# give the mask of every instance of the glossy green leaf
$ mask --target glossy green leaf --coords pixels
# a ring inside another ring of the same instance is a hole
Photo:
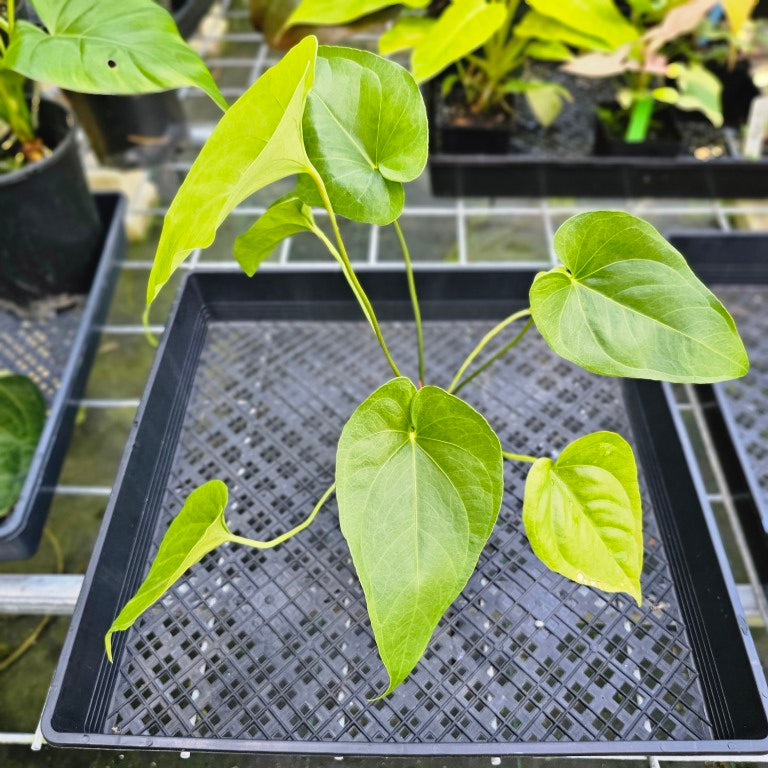
[[[555,463],[549,458],[539,458],[531,468],[525,486],[523,517],[526,532],[534,552],[549,568],[577,582],[609,592],[627,592],[641,605],[642,599],[640,581],[643,558],[642,515],[636,463],[630,445],[618,434],[611,432],[596,432],[578,439],[565,448]]]
[[[208,247],[214,240],[217,229],[235,207],[256,191],[282,178],[312,169],[302,138],[301,120],[307,97],[313,81],[317,48],[316,38],[308,37],[288,52],[282,60],[264,73],[224,115],[207,140],[177,193],[167,213],[147,288],[148,307],[174,272],[194,249]]]
[[[401,5],[413,8],[422,8],[427,6],[431,0],[304,0],[298,4],[288,21],[288,25],[311,24],[343,24],[393,5]]]
[[[530,290],[531,311],[537,327],[554,352],[586,369],[599,374],[698,383],[726,380],[745,375],[750,365],[732,317],[714,295],[695,276],[683,258],[650,224],[629,214],[609,211],[580,214],[567,220],[555,234],[555,251],[564,265],[537,275]]]
[[[417,390],[407,378],[397,378],[379,388],[358,407],[345,426],[338,446],[336,475],[340,525],[349,546],[364,593],[378,649],[390,680],[385,696],[406,678],[422,655],[439,620],[464,587],[495,524],[503,492],[502,454],[498,439],[483,417],[463,401],[432,385]]]
[[[428,143],[426,110],[418,88],[411,75],[398,64],[366,51],[337,47],[320,47],[315,83],[308,97],[304,120],[304,139],[309,158],[322,176],[335,212],[356,221],[384,225],[392,222],[402,210],[404,199],[402,183],[417,178],[426,164]]]
[[[261,264],[284,239],[300,232],[315,229],[315,224],[310,207],[297,196],[292,193],[274,202],[260,218],[244,233],[237,238],[234,245],[234,255],[241,267],[249,276],[253,276]]]
[[[181,37],[170,14],[153,0],[115,0],[111,2],[87,0],[34,0],[34,6],[46,30],[24,20],[18,20],[3,65],[28,77],[77,92],[109,94],[129,94],[153,92],[192,85],[199,87],[225,110],[227,104],[201,58]]]
[[[504,3],[492,2],[485,0],[454,0],[443,12],[429,32],[415,48],[412,57],[412,70],[414,78],[420,83],[430,79],[450,65],[463,58],[490,39],[506,20],[506,9]]]
[[[210,552],[231,538],[224,516],[228,495],[226,484],[218,480],[211,480],[190,493],[181,510],[171,523],[161,543],[154,561],[144,581],[134,596],[123,608],[113,622],[105,636],[105,646],[108,658],[112,660],[111,638],[115,631],[125,631],[182,576],[184,572]]]
[[[42,395],[36,385],[27,377],[15,375],[0,376],[0,517],[7,515],[21,492],[45,422],[46,412],[46,405]]]
[[[601,41],[604,49],[609,50],[640,38],[640,31],[633,26],[619,10],[614,0],[528,0],[529,6],[538,14],[574,31],[579,34]],[[562,37],[540,37],[544,40],[559,40],[571,44],[579,44]],[[517,33],[525,37],[522,31],[518,29]]]
[[[437,21],[433,18],[417,16],[401,16],[379,39],[379,54],[388,55],[415,47],[430,33]]]

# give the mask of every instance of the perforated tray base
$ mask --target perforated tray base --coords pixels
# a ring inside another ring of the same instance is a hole
[[[37,547],[71,431],[75,409],[70,401],[78,396],[86,381],[98,336],[95,326],[106,314],[114,283],[116,261],[121,258],[124,245],[122,222],[124,203],[117,194],[98,194],[96,200],[103,227],[101,254],[88,297],[55,297],[32,313],[22,316],[4,307],[0,307],[0,371],[28,376],[37,384],[44,396],[48,407],[48,416],[21,495],[11,511],[0,520],[0,561],[31,557]]]
[[[371,703],[367,699],[386,688],[386,676],[377,656],[361,590],[339,527],[335,503],[328,503],[309,530],[274,551],[258,552],[228,545],[209,555],[129,631],[117,638],[114,668],[87,648],[66,649],[62,663],[70,675],[84,669],[98,670],[83,723],[90,744],[290,751],[331,751],[335,754],[492,751],[601,749],[621,753],[645,743],[713,745],[733,717],[712,700],[711,658],[701,656],[704,629],[679,596],[692,597],[688,580],[677,588],[656,509],[669,503],[643,472],[645,520],[644,606],[638,609],[626,595],[608,596],[550,573],[532,553],[520,520],[526,466],[506,466],[506,492],[498,524],[468,585],[439,626],[425,656],[409,679],[389,698]],[[85,622],[98,637],[143,576],[168,525],[191,490],[209,478],[222,478],[230,488],[229,524],[238,533],[266,539],[299,523],[332,480],[337,435],[357,404],[389,377],[380,351],[363,321],[327,318],[351,316],[349,302],[314,308],[303,302],[257,301],[245,308],[213,301],[189,315],[182,300],[173,326],[197,324],[184,350],[171,332],[162,356],[177,355],[154,373],[152,392],[190,392],[163,407],[174,412],[160,436],[137,435],[111,516],[88,600],[80,604],[73,632],[82,633]],[[464,396],[486,415],[508,449],[554,456],[575,437],[600,429],[616,430],[638,444],[620,381],[590,375],[555,357],[533,332],[513,352],[464,391]],[[428,380],[445,385],[490,321],[450,321],[436,318],[426,322]],[[382,325],[396,360],[413,369],[415,340],[412,323],[388,320]],[[129,572],[120,590],[104,588],[120,576],[121,526],[134,533]],[[481,302],[442,308],[442,316],[494,315],[498,307]],[[53,716],[49,699],[50,741],[61,741],[67,716]],[[186,298],[191,298],[207,276],[190,279]],[[50,697],[73,695],[59,678]],[[139,466],[157,459],[155,482]],[[152,432],[148,401],[141,424]],[[737,654],[742,638],[731,614]],[[83,619],[91,604],[100,616]],[[150,501],[138,515],[147,486]],[[426,300],[427,318],[436,306]]]

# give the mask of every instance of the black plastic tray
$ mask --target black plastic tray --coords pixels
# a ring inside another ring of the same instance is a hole
[[[607,596],[552,574],[533,555],[521,528],[521,503],[526,467],[509,464],[500,520],[466,589],[440,624],[423,661],[393,696],[371,703],[367,698],[385,686],[359,586],[331,503],[307,531],[279,548],[261,553],[228,546],[207,556],[130,630],[115,637],[115,664],[106,662],[102,635],[140,582],[169,523],[190,490],[214,476],[230,485],[229,520],[235,531],[266,538],[303,518],[331,479],[339,430],[357,403],[389,377],[387,367],[340,273],[263,273],[253,280],[229,273],[196,273],[187,279],[149,379],[43,714],[42,733],[54,745],[431,758],[437,766],[445,756],[540,754],[741,753],[768,751],[765,683],[707,502],[667,389],[653,382],[626,383],[588,374],[554,356],[538,336],[530,333],[510,355],[472,383],[462,394],[484,410],[505,444],[530,453],[556,452],[577,436],[596,429],[616,429],[631,439],[639,457],[645,503],[644,606],[639,610],[627,596]],[[445,384],[483,329],[525,302],[533,271],[425,270],[418,275],[428,345],[427,378]],[[411,371],[415,365],[415,343],[404,274],[392,271],[362,274],[396,358]]]
[[[751,368],[747,376],[740,380],[697,388],[713,436],[759,575],[768,591],[768,232],[701,233],[673,234],[670,239],[684,254],[697,273],[724,301],[736,320],[750,356]]]
[[[726,157],[704,162],[693,157],[659,158],[600,157],[567,158],[537,157],[525,154],[491,155],[466,155],[430,154],[429,165],[432,193],[438,197],[459,196],[524,197],[539,196],[599,198],[615,197],[702,198],[768,198],[768,159],[750,160],[740,158]]]
[[[118,269],[117,263],[123,257],[124,245],[123,219],[125,200],[117,194],[99,194],[94,197],[103,226],[101,253],[86,302],[40,318],[22,318],[0,308],[0,369],[31,376],[41,389],[48,404],[47,420],[20,496],[10,513],[0,520],[0,560],[13,560],[29,557],[36,551],[72,431],[77,409],[75,401],[82,392],[95,352],[99,334],[96,328],[106,316]]]

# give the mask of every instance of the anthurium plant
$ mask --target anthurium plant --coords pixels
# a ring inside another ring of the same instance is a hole
[[[123,0],[112,2],[101,0],[27,0],[39,19],[39,24],[17,17],[15,0],[5,0],[5,17],[0,17],[0,121],[5,124],[5,171],[45,157],[51,151],[39,136],[34,99],[29,98],[28,80],[55,85],[75,92],[107,94],[135,94],[161,91],[184,86],[200,87],[224,110],[227,104],[202,60],[180,35],[170,14],[153,0]]]
[[[340,524],[364,593],[375,639],[390,680],[384,696],[404,681],[422,656],[440,619],[465,586],[496,523],[504,491],[504,461],[530,463],[522,514],[531,547],[548,567],[570,579],[609,592],[625,592],[641,604],[642,520],[638,473],[631,446],[623,436],[605,431],[584,435],[566,447],[558,457],[529,455],[523,446],[504,446],[484,416],[459,396],[465,386],[535,327],[556,354],[596,374],[685,382],[712,382],[741,376],[749,369],[745,349],[727,310],[694,275],[683,258],[651,225],[626,213],[607,211],[576,215],[559,227],[554,244],[562,265],[538,274],[530,287],[530,306],[514,311],[486,333],[449,381],[431,381],[414,273],[399,218],[404,202],[403,184],[419,176],[427,159],[427,117],[414,76],[396,63],[364,51],[318,45],[308,36],[267,72],[221,117],[168,210],[147,289],[147,307],[191,252],[212,244],[219,226],[237,204],[278,179],[297,175],[296,190],[276,200],[235,243],[235,257],[250,276],[283,238],[303,232],[314,233],[338,264],[393,373],[357,407],[340,433],[334,481],[302,524],[267,542],[234,534],[226,525],[227,487],[214,479],[191,493],[167,532],[143,584],[116,617],[104,640],[111,659],[113,633],[126,629],[192,565],[225,541],[261,549],[277,546],[307,527],[335,491]],[[401,246],[415,321],[419,373],[407,376],[391,354],[375,310],[355,272],[339,228],[338,217],[394,228]],[[334,235],[328,237],[315,221],[313,206],[325,208]]]

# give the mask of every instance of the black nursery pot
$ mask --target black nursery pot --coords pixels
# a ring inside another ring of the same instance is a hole
[[[66,92],[67,97],[87,135],[91,145],[102,164],[125,168],[160,163],[187,139],[187,130],[184,112],[176,90],[133,96],[109,96]]]
[[[442,95],[438,85],[434,84],[428,88],[427,98],[430,102],[430,114],[435,116],[435,120],[431,122],[430,148],[432,152],[450,154],[480,154],[501,155],[516,151],[511,142],[512,129],[508,124],[490,125],[477,122],[460,125],[450,121],[450,106]]]
[[[209,10],[213,4],[213,0],[170,0],[169,6],[179,31],[183,37],[187,38],[195,32],[201,20]]]
[[[88,190],[75,139],[73,116],[69,110],[54,102],[42,100],[39,113],[39,135],[54,152],[43,160],[0,176],[0,298],[22,305],[47,296],[65,293],[80,294],[88,291],[98,256],[98,245],[101,238],[101,226],[94,200]]]
[[[730,126],[739,127],[747,121],[752,100],[760,94],[751,77],[748,62],[740,61],[731,69],[724,65],[711,65],[710,70],[722,81],[722,111],[725,124]]]
[[[595,156],[612,157],[674,157],[682,153],[682,137],[677,127],[671,110],[663,109],[654,112],[650,129],[646,141],[637,143],[626,142],[623,138],[623,130],[619,134],[598,115],[595,116],[595,136],[593,152]],[[617,105],[603,103],[598,106],[604,110],[614,112],[619,109]]]

